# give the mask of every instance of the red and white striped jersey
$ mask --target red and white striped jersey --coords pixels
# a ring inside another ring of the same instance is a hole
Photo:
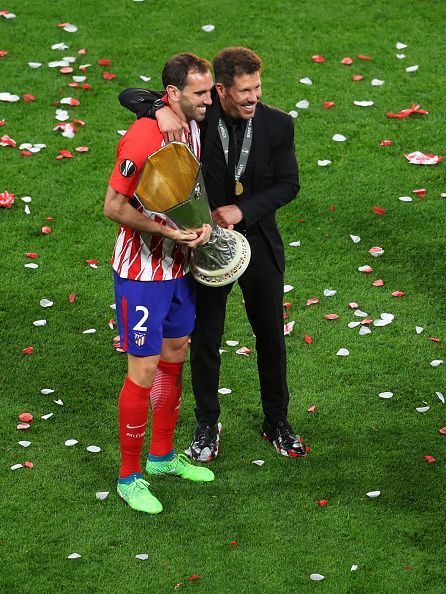
[[[189,271],[189,249],[185,246],[159,236],[137,231],[122,224],[118,232],[111,263],[113,268],[121,278],[143,281],[163,281],[182,277]],[[165,215],[148,211],[142,206],[134,195],[135,190],[147,157],[165,144],[156,121],[148,118],[142,118],[135,121],[120,141],[117,148],[117,161],[108,184],[119,193],[129,197],[131,204],[143,214],[161,224],[176,228],[175,224]],[[198,124],[192,120],[189,124],[191,132],[189,138],[183,137],[183,142],[187,141],[197,158],[200,159],[200,133]]]

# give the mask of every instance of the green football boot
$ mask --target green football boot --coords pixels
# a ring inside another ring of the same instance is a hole
[[[132,509],[150,514],[159,514],[163,509],[161,502],[149,491],[149,483],[141,478],[138,478],[128,484],[118,482],[117,487],[117,492],[120,497],[125,500]]]
[[[208,482],[213,481],[215,477],[213,472],[207,468],[193,465],[185,454],[179,454],[169,461],[165,461],[155,462],[148,460],[146,466],[146,471],[151,475],[169,475],[184,478],[196,482]]]

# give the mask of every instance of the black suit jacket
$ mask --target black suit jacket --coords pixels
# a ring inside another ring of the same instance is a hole
[[[295,198],[300,188],[297,162],[295,154],[293,120],[288,114],[262,103],[258,103],[253,121],[254,178],[251,195],[242,198],[236,203],[242,211],[246,228],[256,227],[270,246],[279,270],[283,272],[285,266],[284,247],[275,218],[275,211]],[[218,96],[214,89],[212,106],[208,107],[205,121],[201,123],[202,153],[201,158],[203,175],[205,183],[207,170],[212,165],[210,161],[212,145],[215,138],[220,111]],[[119,99],[122,105],[142,117],[148,116],[150,108],[155,100],[164,94],[143,89],[127,89],[120,94]],[[216,207],[224,205],[216,203]]]

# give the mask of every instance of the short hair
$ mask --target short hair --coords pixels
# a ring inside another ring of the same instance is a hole
[[[189,73],[194,73],[198,72],[203,74],[211,70],[211,63],[208,61],[192,53],[180,53],[169,59],[164,66],[162,74],[162,81],[165,89],[169,85],[175,85],[179,90],[183,90],[186,85]]]
[[[234,78],[238,75],[251,74],[262,71],[262,62],[260,58],[255,52],[248,48],[242,47],[230,47],[222,50],[214,57],[213,64],[215,81],[221,83],[225,87],[231,87],[234,83]]]

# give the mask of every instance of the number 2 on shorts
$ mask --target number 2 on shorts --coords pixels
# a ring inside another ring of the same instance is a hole
[[[136,312],[140,311],[143,312],[140,320],[133,328],[133,330],[138,331],[144,332],[148,330],[147,326],[142,325],[146,322],[146,321],[149,316],[149,312],[147,308],[144,306],[136,306],[135,310]]]

